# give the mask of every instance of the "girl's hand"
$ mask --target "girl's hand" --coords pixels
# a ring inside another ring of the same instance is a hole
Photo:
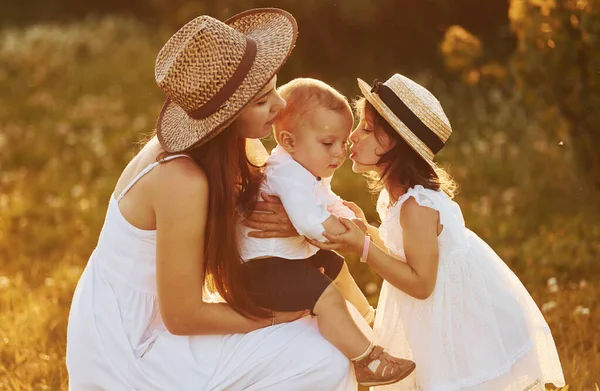
[[[328,250],[335,250],[348,253],[354,253],[361,255],[363,250],[365,234],[361,228],[352,221],[344,218],[339,218],[340,222],[345,226],[346,232],[337,235],[324,232],[323,235],[329,241],[324,243],[311,239],[306,239],[312,244],[321,249]]]
[[[362,220],[366,225],[367,222],[366,217],[364,213],[360,207],[356,204],[353,202],[343,200],[343,204],[347,207],[352,210],[358,219]]]
[[[261,195],[264,201],[257,202],[255,209],[243,222],[245,226],[258,230],[249,232],[248,236],[261,238],[282,237],[294,237],[299,235],[288,217],[279,198],[275,196],[262,193]]]

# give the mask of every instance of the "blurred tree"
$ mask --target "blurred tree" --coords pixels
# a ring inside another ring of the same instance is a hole
[[[473,84],[490,82],[502,87],[507,95],[515,96],[529,109],[537,123],[552,132],[555,142],[572,150],[581,171],[596,189],[600,190],[600,88],[600,0],[511,0],[509,12],[510,25],[517,41],[515,51],[504,65],[491,61],[477,38],[459,26],[453,26],[446,31],[441,47],[447,69],[461,73],[464,80]]]
[[[26,0],[16,1],[0,1],[0,25],[19,25],[50,21],[69,21],[86,17],[113,14],[132,16],[143,20],[155,27],[163,27],[171,33],[191,19],[202,14],[209,14],[222,20],[238,12],[255,7],[279,7],[289,11],[299,20],[300,36],[295,54],[284,72],[301,72],[306,75],[326,78],[334,83],[337,79],[346,84],[354,86],[356,75],[367,79],[386,78],[393,72],[413,73],[424,68],[441,69],[441,62],[436,49],[445,29],[450,25],[459,24],[476,33],[497,56],[503,58],[509,53],[512,46],[507,15],[508,0],[382,0],[375,2],[360,0],[307,0],[301,1],[285,0],[132,0],[125,2],[117,0],[92,1],[84,2],[77,0]]]

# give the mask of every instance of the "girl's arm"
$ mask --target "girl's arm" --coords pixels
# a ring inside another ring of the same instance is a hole
[[[157,186],[153,200],[157,224],[157,282],[159,307],[166,326],[171,333],[181,335],[216,334],[245,333],[272,324],[272,319],[249,319],[239,314],[224,303],[207,303],[203,302],[204,254],[204,247],[207,217],[209,187],[206,176],[195,164],[187,159],[178,159],[159,167]],[[278,322],[299,318],[297,314],[278,319]]]
[[[435,210],[418,205],[414,198],[408,198],[401,207],[400,219],[403,230],[403,240],[406,259],[406,263],[389,254],[380,239],[371,241],[366,262],[374,268],[380,276],[397,288],[418,299],[427,299],[433,291],[437,278],[438,261],[439,251],[437,237],[441,231],[438,227],[439,214]],[[364,244],[364,233],[358,226],[348,219],[340,219],[347,229],[344,234],[334,235],[328,233],[324,234],[331,243],[321,244],[320,248],[351,252],[362,255]],[[368,230],[374,233],[374,226]]]
[[[401,205],[400,220],[402,226],[404,250],[406,258],[406,263],[391,256],[377,244],[369,249],[367,263],[373,267],[379,275],[397,288],[418,299],[427,299],[432,293],[436,284],[439,259],[438,234],[438,226],[439,214],[436,210],[418,205],[414,198],[410,197]]]
[[[385,245],[380,237],[378,228],[368,223],[366,216],[363,211],[356,203],[344,200],[343,203],[354,212],[356,216],[358,221],[353,220],[363,231],[365,233],[371,235],[371,240],[381,248],[385,248]]]

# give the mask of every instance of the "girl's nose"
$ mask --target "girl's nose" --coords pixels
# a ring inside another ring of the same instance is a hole
[[[352,144],[356,144],[358,142],[357,129],[350,134],[349,139]]]

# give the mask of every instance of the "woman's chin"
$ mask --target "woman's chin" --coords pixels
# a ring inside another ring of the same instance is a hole
[[[262,129],[258,130],[259,129],[255,129],[252,131],[247,131],[240,133],[242,136],[248,139],[261,139],[267,137],[272,133],[273,129],[272,125],[265,125]]]
[[[273,125],[271,124],[267,124],[269,125],[265,125],[264,129],[263,127],[263,132],[261,136],[257,138],[264,138],[269,136],[273,131]]]

